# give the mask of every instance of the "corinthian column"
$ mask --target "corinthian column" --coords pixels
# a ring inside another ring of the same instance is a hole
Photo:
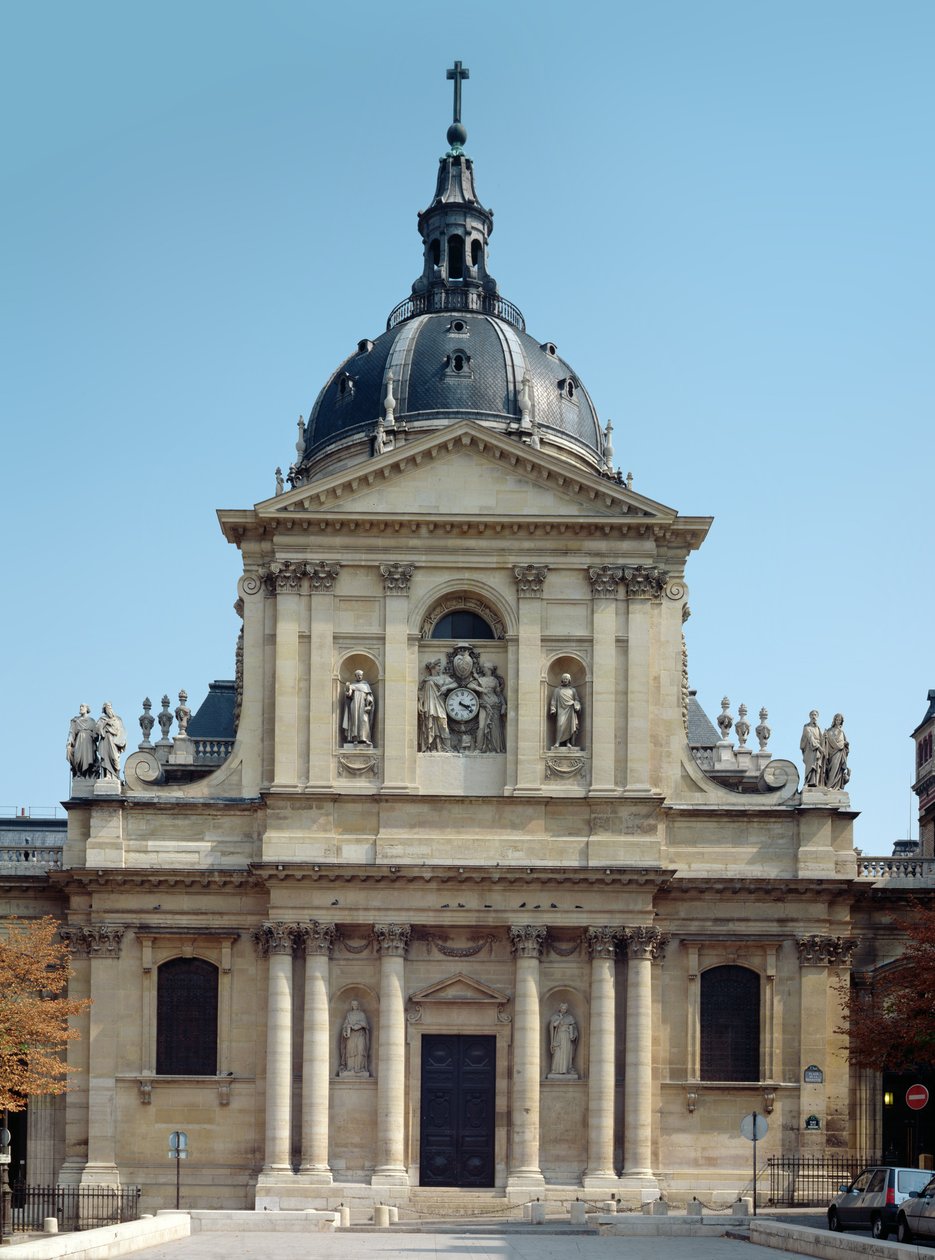
[[[615,962],[617,942],[621,935],[621,929],[609,926],[587,928],[587,942],[591,957],[590,1052],[588,1105],[588,1163],[584,1178],[584,1188],[606,1187],[617,1184],[613,1161],[614,1145],[615,1031]]]
[[[329,962],[335,935],[335,925],[315,922],[302,929],[306,958],[303,1046],[301,1165],[300,1170],[305,1180],[318,1184],[330,1184],[333,1176],[328,1162],[329,1144],[330,1048],[330,1013]]]
[[[296,925],[280,922],[269,922],[254,931],[253,936],[260,954],[268,958],[267,1050],[266,1073],[266,1112],[264,1173],[291,1173],[292,1014],[293,994],[293,948]]]
[[[544,1178],[539,1166],[540,1110],[540,1020],[539,961],[547,930],[543,926],[524,925],[510,927],[511,946],[515,957],[515,986],[513,1040],[513,1069],[511,1115],[511,1147],[508,1181],[508,1188],[544,1186]]]
[[[662,957],[669,937],[653,927],[639,926],[625,930],[628,959],[626,1025],[624,1150],[623,1185],[656,1185],[652,1169],[652,987],[651,976],[653,959]]]
[[[374,925],[374,933],[381,958],[380,1015],[377,1097],[377,1162],[371,1181],[373,1185],[409,1185],[405,1159],[405,1061],[406,1039],[405,1014],[405,958],[411,932],[410,925],[388,923]]]

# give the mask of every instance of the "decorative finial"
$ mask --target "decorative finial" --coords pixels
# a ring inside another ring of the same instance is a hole
[[[306,436],[306,431],[303,416],[300,414],[297,423],[298,434],[296,444],[296,451],[300,462],[304,455]]]
[[[395,420],[395,412],[396,400],[393,394],[394,377],[392,371],[387,373],[386,394],[383,401],[385,412],[385,425],[388,427],[393,427]]]
[[[519,403],[520,409],[520,429],[527,433],[531,428],[531,413],[532,409],[531,388],[532,383],[528,373],[524,373],[521,383]]]
[[[750,726],[747,720],[747,707],[742,702],[738,709],[738,719],[735,724],[734,729],[739,741],[739,745],[742,749],[745,745],[750,733]]]
[[[446,79],[454,81],[453,122],[448,130],[447,135],[451,155],[460,155],[467,140],[467,132],[461,122],[461,85],[463,80],[469,78],[469,69],[462,66],[462,62],[458,59],[446,72]]]
[[[626,476],[626,486],[628,490],[632,490],[633,484],[633,473],[629,470]]]
[[[759,751],[766,751],[768,742],[771,735],[771,729],[767,723],[768,715],[768,710],[764,707],[759,710],[760,721],[755,731],[759,744]]]
[[[718,716],[716,720],[722,737],[722,742],[728,741],[731,729],[733,725],[733,718],[729,711],[730,703],[729,698],[725,696],[721,702],[721,707],[722,711]]]
[[[605,469],[606,472],[612,475],[613,471],[613,448],[612,439],[613,427],[612,422],[608,420],[603,437],[603,454]]]

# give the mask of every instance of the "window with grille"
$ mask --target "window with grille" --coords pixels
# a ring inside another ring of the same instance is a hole
[[[726,965],[705,970],[701,976],[701,1079],[723,1081],[754,1081],[760,1078],[760,980],[759,974],[743,966]]]
[[[441,617],[432,632],[432,639],[451,639],[462,638],[469,641],[495,638],[494,634],[490,626],[484,618],[471,610],[456,610]]]
[[[158,968],[157,1002],[157,1038],[156,1071],[158,1075],[215,1075],[217,1070],[218,967],[202,959],[175,958],[165,962]]]

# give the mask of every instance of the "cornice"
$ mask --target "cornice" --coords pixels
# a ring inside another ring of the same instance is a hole
[[[466,885],[497,884],[510,887],[516,885],[528,888],[566,885],[621,886],[649,886],[658,889],[666,886],[675,873],[674,869],[638,867],[589,868],[548,867],[542,868],[490,866],[479,867],[374,865],[257,863],[250,868],[257,879],[269,883],[288,881],[339,884],[391,884],[410,885],[445,884]]]
[[[757,896],[773,900],[784,900],[792,897],[813,899],[820,897],[836,899],[853,896],[857,881],[849,877],[814,878],[735,876],[682,876],[677,873],[664,890],[672,900],[689,895],[709,895],[721,897],[742,897]]]
[[[204,889],[238,888],[253,888],[260,890],[264,885],[251,870],[246,868],[176,869],[122,868],[71,868],[50,872],[50,882],[66,890],[76,887],[94,890],[111,889],[199,888]]]

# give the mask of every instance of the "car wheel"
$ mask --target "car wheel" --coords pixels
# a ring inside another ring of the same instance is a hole
[[[905,1217],[900,1215],[897,1221],[897,1228],[896,1230],[898,1242],[903,1243],[911,1242],[913,1238],[913,1234]]]
[[[843,1227],[836,1209],[832,1207],[828,1212],[828,1226],[831,1231],[838,1232],[843,1232]]]
[[[874,1239],[886,1240],[889,1235],[889,1230],[884,1224],[879,1214],[874,1214],[871,1221],[871,1234]]]

